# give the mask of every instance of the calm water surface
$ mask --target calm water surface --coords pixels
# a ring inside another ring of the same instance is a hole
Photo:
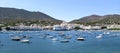
[[[1,44],[4,44],[4,46],[0,46],[0,53],[120,53],[120,31],[34,31],[36,32],[32,31],[22,31],[24,32],[16,31],[17,32],[13,31],[10,31],[6,32],[0,32],[0,38]],[[10,39],[11,35],[19,35],[19,36],[23,35],[27,35],[33,37],[29,39],[30,41],[30,43],[22,43],[18,41],[13,41]],[[66,43],[62,43],[59,41],[63,39],[64,38],[60,37],[60,33],[64,33],[64,35],[68,35],[72,36],[72,39],[67,39],[71,42]],[[44,35],[47,35],[56,37],[60,40],[58,41],[53,41],[49,38],[47,38],[41,39],[40,37]],[[77,36],[75,35],[80,35],[85,37],[85,41],[78,41],[76,40]],[[96,38],[96,36],[100,35],[98,34],[103,34],[103,38],[99,39]],[[108,32],[111,34],[104,34],[104,32]],[[113,35],[117,35],[119,36],[112,37],[110,36]]]

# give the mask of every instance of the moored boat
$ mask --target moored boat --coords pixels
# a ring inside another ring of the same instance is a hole
[[[14,36],[10,38],[12,39],[10,40],[16,41],[20,41],[21,37],[19,36]]]
[[[77,40],[80,41],[84,41],[86,39],[83,37],[78,37]]]
[[[64,36],[65,39],[71,39],[73,37],[69,35],[68,36]]]
[[[30,41],[28,39],[24,39],[19,42],[25,43],[29,43]]]
[[[98,34],[100,35],[96,36],[96,38],[101,39],[99,38],[103,38],[102,34]]]
[[[54,41],[58,41],[60,39],[56,38],[52,38],[51,40]]]
[[[68,41],[70,40],[65,39],[60,41],[62,43],[70,42]]]

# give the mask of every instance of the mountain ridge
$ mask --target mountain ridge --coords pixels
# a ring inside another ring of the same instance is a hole
[[[63,21],[59,20],[58,20],[44,13],[40,12],[30,11],[22,9],[13,8],[5,7],[0,7],[0,22],[9,22],[14,21],[18,22],[22,21],[20,22],[25,21],[36,21],[34,20],[41,21],[49,21],[55,23],[60,23]]]
[[[107,15],[102,15],[104,16],[97,15],[93,15],[82,17],[82,18],[71,21],[71,23],[75,23],[84,24],[90,25],[88,24],[93,25],[100,24],[98,25],[107,24],[120,24],[120,15],[118,14],[109,14]]]

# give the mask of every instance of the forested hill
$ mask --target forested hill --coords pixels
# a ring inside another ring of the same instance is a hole
[[[56,23],[61,23],[61,20],[59,20],[55,19],[48,15],[41,12],[33,12],[22,9],[11,8],[1,7],[0,8],[0,24],[1,22],[4,23],[8,22],[6,23],[13,22],[11,23],[16,22],[22,22],[35,21],[35,22],[39,21],[39,22],[41,21],[44,22],[42,21],[47,22],[45,21],[49,22]]]
[[[76,23],[90,25],[98,25],[111,24],[120,24],[120,15],[118,14],[110,14],[108,15],[101,16],[99,15],[93,15],[82,17],[82,18],[71,21],[72,23]]]

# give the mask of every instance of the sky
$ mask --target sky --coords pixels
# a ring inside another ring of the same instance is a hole
[[[66,21],[68,22],[76,19],[80,19],[80,18],[94,14],[100,15],[115,14],[120,14],[120,5],[119,7],[120,3],[120,0],[0,0],[0,7],[8,7],[13,8],[24,9],[30,11],[38,11],[46,14],[54,18],[61,20]]]

